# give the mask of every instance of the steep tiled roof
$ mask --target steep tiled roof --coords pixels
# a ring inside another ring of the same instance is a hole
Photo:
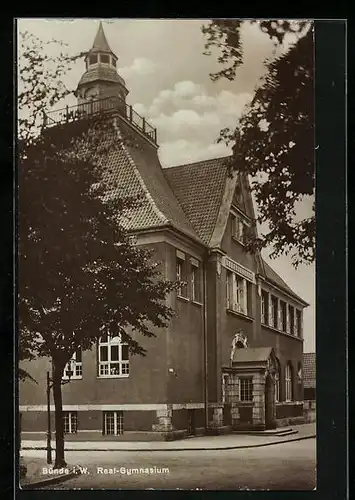
[[[305,388],[316,388],[316,353],[303,353],[303,382]]]
[[[175,195],[179,201],[184,211],[197,233],[205,244],[208,244],[213,232],[219,211],[226,184],[228,170],[225,160],[229,157],[223,157],[210,160],[206,160],[194,163],[167,168],[164,169],[164,173]]]
[[[308,305],[305,301],[294,292],[287,284],[273,269],[264,259],[262,259],[263,271],[262,273],[266,279],[280,288],[284,290],[306,305]]]
[[[142,201],[139,207],[132,210],[125,225],[128,229],[139,230],[170,225],[197,241],[202,243],[178,202],[166,180],[155,148],[129,126],[119,119],[116,127],[117,140],[112,148],[111,145],[103,165],[104,177],[108,185],[119,186],[114,188],[128,196],[140,196]]]

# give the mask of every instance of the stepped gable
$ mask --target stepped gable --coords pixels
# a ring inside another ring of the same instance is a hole
[[[216,223],[225,189],[228,172],[227,162],[228,156],[219,158],[166,168],[163,170],[164,174],[186,215],[192,224],[195,230],[203,242],[208,245],[211,239]]]

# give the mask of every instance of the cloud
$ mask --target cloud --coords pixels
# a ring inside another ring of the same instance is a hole
[[[131,66],[122,67],[118,69],[119,74],[120,74],[125,78],[131,78],[137,76],[145,76],[149,75],[154,74],[156,70],[158,65],[150,59],[144,58],[135,58]]]
[[[178,140],[162,143],[159,148],[159,157],[163,167],[195,162],[205,159],[210,159],[230,155],[232,150],[221,143],[218,144],[214,143],[206,145],[203,141],[196,141],[185,139],[178,139]]]

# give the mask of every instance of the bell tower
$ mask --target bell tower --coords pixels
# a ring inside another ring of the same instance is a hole
[[[118,97],[117,102],[117,108],[121,110],[124,115],[126,112],[126,97],[129,92],[126,87],[125,81],[117,72],[116,67],[118,58],[111,49],[108,43],[103,29],[102,22],[100,21],[97,33],[92,47],[86,55],[85,60],[86,70],[79,82],[75,94],[78,100],[78,105],[87,103],[92,100],[103,99],[111,97]]]

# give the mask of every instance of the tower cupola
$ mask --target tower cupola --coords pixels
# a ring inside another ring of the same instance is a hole
[[[111,97],[118,97],[122,104],[122,110],[125,110],[125,103],[128,92],[124,79],[118,74],[116,68],[118,58],[111,49],[107,41],[101,21],[100,21],[97,33],[92,47],[85,56],[86,71],[82,76],[78,84],[76,91],[76,95],[79,105],[89,102],[90,100],[103,99]]]

